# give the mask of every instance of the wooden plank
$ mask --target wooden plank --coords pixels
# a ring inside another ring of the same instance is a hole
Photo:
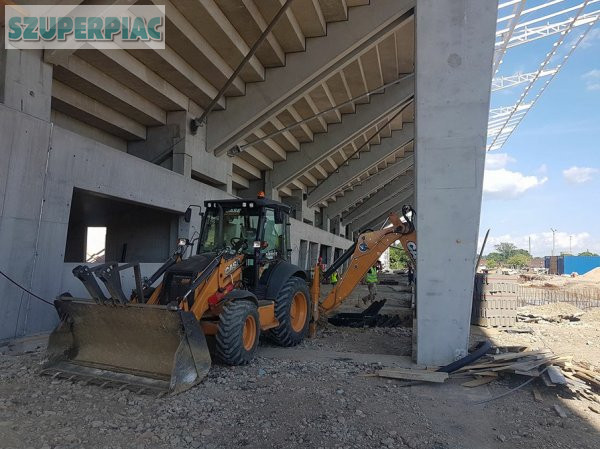
[[[496,361],[504,360],[510,360],[536,355],[550,354],[553,352],[549,350],[538,350],[536,351],[530,351],[520,352],[501,354],[491,355],[492,359]]]
[[[543,396],[542,394],[537,387],[534,386],[532,391],[533,393],[534,399],[538,402],[543,402]]]
[[[532,377],[539,377],[540,375],[540,373],[538,369],[532,369],[534,370],[523,371],[519,370],[515,370],[515,374],[527,376]]]
[[[565,377],[559,368],[555,366],[552,365],[547,368],[547,372],[549,376],[551,381],[556,384],[562,385],[566,385],[567,381]]]
[[[376,373],[380,377],[410,380],[415,380],[431,382],[442,383],[448,378],[448,373],[442,372],[436,372],[424,370],[399,369],[395,369],[381,370]]]
[[[555,404],[553,407],[557,414],[562,418],[567,418],[567,415],[563,408],[559,405]]]
[[[541,376],[541,378],[546,386],[549,387],[556,387],[556,386],[550,379],[546,371]]]
[[[486,384],[496,380],[496,378],[492,376],[485,376],[487,377],[483,377],[466,382],[461,384],[463,386],[471,388]]]
[[[473,371],[468,373],[475,376],[498,377],[498,373],[493,371]]]

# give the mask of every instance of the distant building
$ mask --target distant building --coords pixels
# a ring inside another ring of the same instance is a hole
[[[536,269],[545,268],[545,261],[543,257],[533,257],[530,261],[528,265],[529,270],[530,269]]]
[[[546,256],[544,259],[544,266],[548,269],[550,274],[558,274],[560,275],[565,274],[569,275],[573,273],[577,273],[581,275],[586,273],[597,267],[600,267],[600,256]]]

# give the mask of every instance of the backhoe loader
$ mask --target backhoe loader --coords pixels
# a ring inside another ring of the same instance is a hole
[[[338,284],[326,298],[320,299],[320,271],[316,266],[311,286],[308,272],[291,263],[289,207],[281,203],[261,198],[206,201],[199,238],[190,240],[180,238],[174,254],[149,278],[142,278],[139,265],[110,263],[92,267],[80,265],[72,272],[83,284],[92,299],[74,298],[65,293],[54,301],[61,321],[50,336],[43,374],[143,391],[179,393],[200,382],[209,371],[212,359],[231,365],[247,364],[253,357],[262,333],[281,346],[295,346],[310,332],[315,333],[318,316],[333,311],[348,295],[383,251],[399,238],[409,253],[414,255],[414,227],[404,208],[405,223],[394,214],[390,215],[391,228],[360,233],[356,243],[331,267],[336,269],[347,261],[348,267]],[[125,295],[120,280],[121,270],[134,269],[135,288],[131,295]],[[184,217],[189,221],[192,209],[188,209]],[[195,254],[186,256],[195,247]],[[103,290],[97,280],[105,284]]]

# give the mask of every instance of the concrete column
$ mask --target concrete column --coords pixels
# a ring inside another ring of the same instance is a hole
[[[487,124],[497,8],[497,1],[463,0],[419,0],[416,11],[416,181],[418,249],[417,272],[417,335],[416,360],[421,365],[441,365],[452,361],[466,354],[468,343],[476,250],[479,224]]]
[[[51,103],[52,66],[43,62],[42,51],[4,50],[3,33],[0,48],[0,134],[2,141],[0,148],[0,260],[0,269],[24,287],[51,300],[56,293],[58,279],[46,279],[41,283],[38,274],[43,264],[45,249],[42,243],[51,236],[56,224],[53,220],[42,225],[42,214],[46,198],[47,166],[52,150],[52,127],[50,123]],[[52,307],[38,301],[4,279],[0,277],[0,340],[40,331],[51,324],[44,317]]]
[[[201,126],[196,134],[192,134],[189,129],[189,122],[193,116],[198,116],[200,112],[173,111],[167,113],[167,124],[160,126],[148,127],[146,140],[128,142],[128,153],[132,154],[145,160],[157,163],[178,173],[188,178],[191,177],[197,180],[221,189],[228,193],[232,193],[231,162],[228,156],[218,157],[205,152],[207,126]]]
[[[282,199],[282,203],[283,202],[293,208],[292,217],[302,222],[303,206],[304,203],[303,198],[303,192],[297,188],[292,191],[292,196],[286,197]]]

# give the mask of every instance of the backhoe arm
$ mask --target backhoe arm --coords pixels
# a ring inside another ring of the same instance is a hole
[[[368,231],[360,234],[355,245],[349,249],[355,248],[352,254],[345,255],[349,262],[348,268],[342,275],[340,280],[320,304],[320,312],[326,315],[337,308],[350,294],[361,281],[369,269],[378,259],[382,253],[398,239],[414,264],[416,256],[416,232],[411,221],[407,219],[405,223],[401,222],[398,216],[392,212],[389,219],[393,226],[376,231]],[[337,268],[335,261],[333,267]]]

